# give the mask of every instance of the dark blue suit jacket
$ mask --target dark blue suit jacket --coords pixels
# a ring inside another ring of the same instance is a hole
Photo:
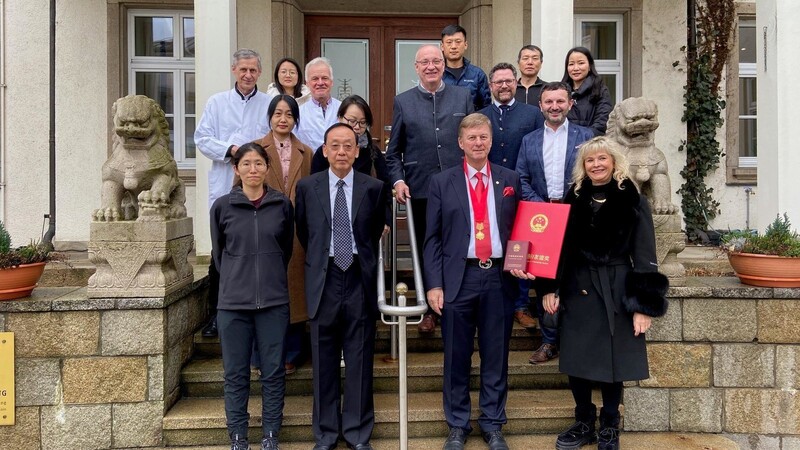
[[[298,240],[306,251],[305,269],[305,290],[308,313],[310,320],[316,317],[323,290],[329,260],[332,222],[329,188],[329,171],[323,171],[303,178],[296,184],[295,214]],[[373,319],[377,317],[377,275],[378,243],[384,227],[386,197],[383,192],[384,184],[379,180],[355,170],[354,175],[351,211],[352,221],[351,225],[358,253],[357,257],[360,266],[365,299]]]
[[[492,145],[488,160],[493,164],[502,166],[511,170],[515,170],[519,151],[523,137],[531,132],[544,126],[544,117],[538,107],[515,101],[506,111],[506,113],[501,115],[500,108],[493,104],[479,111],[490,119],[492,126]]]
[[[470,236],[473,230],[470,221],[469,198],[463,166],[459,166],[447,170],[432,177],[429,188],[427,211],[427,225],[424,249],[424,272],[426,289],[439,287],[443,288],[444,299],[446,303],[454,300],[460,289],[465,270]],[[518,202],[521,198],[519,176],[515,172],[496,165],[490,165],[500,239],[503,246],[503,255],[513,227]],[[504,289],[510,298],[515,298],[519,284],[516,278],[505,272],[503,278]],[[504,197],[507,188],[514,190]]]
[[[544,127],[532,132],[523,138],[517,161],[516,170],[521,178],[523,201],[549,201],[543,161],[543,147]],[[565,197],[571,183],[572,175],[579,146],[586,141],[594,137],[592,130],[569,122],[564,175],[564,188],[563,192]]]

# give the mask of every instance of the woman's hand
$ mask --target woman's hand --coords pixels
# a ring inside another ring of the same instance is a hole
[[[550,314],[554,314],[558,311],[560,300],[558,296],[554,293],[550,293],[544,295],[542,299],[544,310]]]
[[[633,315],[633,319],[634,335],[639,337],[639,334],[643,334],[651,327],[652,318],[649,316],[641,313],[635,312]]]
[[[529,273],[519,269],[513,269],[509,271],[511,275],[521,279],[529,280],[533,280],[536,278],[535,275]]]

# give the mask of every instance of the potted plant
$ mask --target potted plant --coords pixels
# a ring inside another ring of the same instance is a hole
[[[39,242],[33,241],[26,245],[14,249],[11,245],[11,238],[3,223],[0,220],[0,300],[10,300],[29,296],[36,285],[43,272],[47,262],[58,258],[51,252],[48,246]]]
[[[797,232],[792,231],[788,215],[784,214],[781,218],[779,214],[774,221],[768,226],[764,234],[758,234],[751,230],[729,232],[722,236],[722,248],[728,255],[730,263],[742,283],[765,287],[800,287],[800,237]]]

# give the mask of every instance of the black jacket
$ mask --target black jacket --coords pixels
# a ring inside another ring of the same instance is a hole
[[[287,266],[291,256],[294,237],[294,213],[290,200],[277,190],[269,188],[257,209],[244,194],[241,187],[235,186],[229,193],[216,200],[211,209],[211,223],[212,255],[220,276],[219,300],[218,309],[227,310],[252,310],[289,303],[287,273]]]
[[[569,112],[567,117],[570,122],[589,128],[593,131],[594,136],[600,136],[605,134],[608,120],[612,107],[609,90],[603,83],[598,96],[592,94],[594,83],[599,82],[594,76],[590,74],[581,85],[579,89],[572,91],[571,96],[575,103]]]

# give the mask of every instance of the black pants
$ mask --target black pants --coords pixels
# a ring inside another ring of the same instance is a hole
[[[592,401],[592,381],[582,378],[569,376],[569,385],[573,395],[576,405],[575,412],[576,420],[587,422],[594,422],[595,418],[596,407]],[[615,382],[611,383],[603,382],[594,382],[600,387],[603,400],[603,410],[607,415],[616,416],[618,412],[621,401],[623,386],[623,382]]]
[[[289,304],[256,310],[219,310],[217,316],[224,370],[224,397],[228,432],[231,437],[235,434],[247,436],[249,415],[247,409],[250,391],[250,364],[251,352],[255,343],[259,351],[261,375],[260,380],[262,388],[262,430],[265,436],[270,432],[277,437],[282,423],[285,389],[284,346],[284,338],[289,321]]]
[[[374,424],[373,383],[373,365],[375,330],[375,320],[367,306],[367,301],[376,301],[364,297],[360,267],[357,258],[347,271],[342,271],[330,258],[320,305],[316,317],[310,320],[314,395],[312,428],[315,440],[318,445],[334,446],[337,442],[340,432],[349,445],[369,443]],[[343,351],[345,366],[344,397],[341,401],[340,377],[340,356]]]
[[[442,313],[442,336],[444,347],[443,403],[446,420],[450,427],[456,427],[471,431],[470,420],[471,407],[470,392],[470,375],[475,333],[477,329],[480,358],[480,387],[479,404],[481,413],[477,420],[482,432],[499,430],[507,422],[505,411],[508,388],[508,364],[509,342],[513,323],[514,299],[506,297],[502,284],[502,267],[498,263],[489,269],[482,269],[476,266],[467,265],[461,287],[454,301],[445,304]]]

